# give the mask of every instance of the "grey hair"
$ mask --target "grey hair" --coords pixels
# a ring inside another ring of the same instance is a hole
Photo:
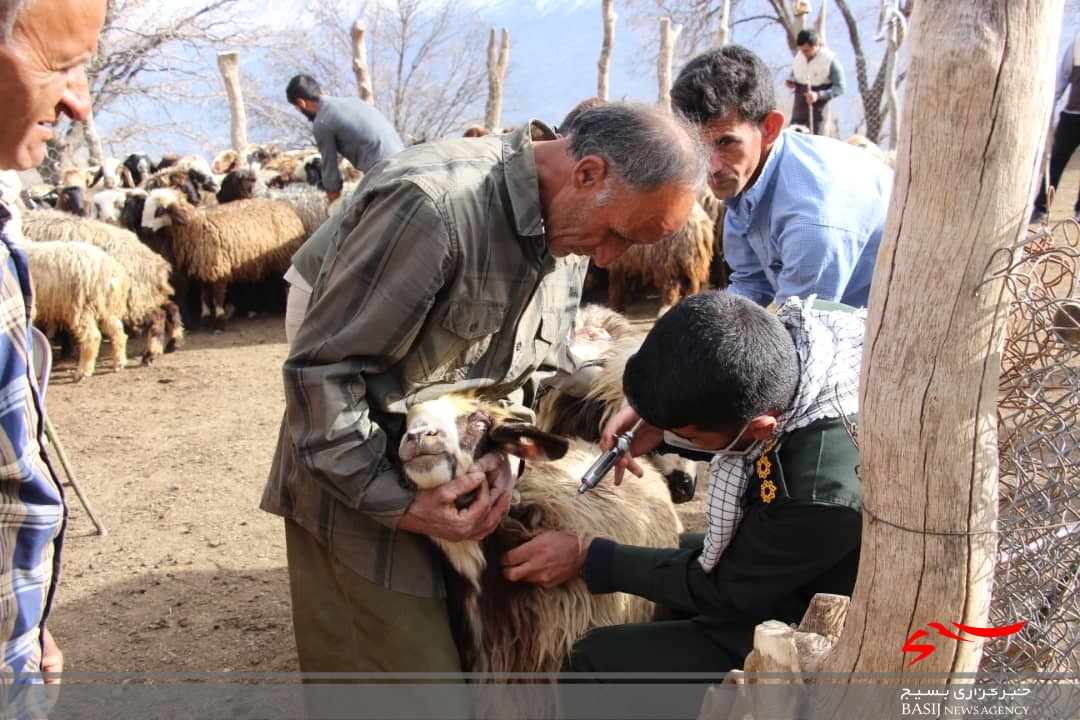
[[[15,21],[18,16],[33,0],[0,0],[0,42],[5,43],[9,42],[11,38]]]
[[[703,186],[707,173],[706,153],[695,129],[684,120],[657,107],[640,103],[619,102],[599,105],[582,111],[574,121],[572,131],[568,138],[569,150],[575,161],[592,154],[601,157],[607,162],[617,181],[630,190],[647,191],[671,184],[682,184],[697,192]]]

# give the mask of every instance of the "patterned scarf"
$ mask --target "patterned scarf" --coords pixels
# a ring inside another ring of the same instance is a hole
[[[773,437],[778,438],[821,419],[847,416],[857,412],[859,381],[865,318],[865,310],[850,312],[812,309],[814,300],[813,296],[804,301],[792,296],[778,309],[777,316],[790,332],[796,346],[800,369],[800,380],[795,399],[790,409],[779,417]],[[714,455],[709,468],[709,484],[706,508],[708,529],[700,562],[707,572],[711,571],[732,539],[745,512],[745,496],[751,473],[751,466],[766,441],[756,442],[744,456]]]

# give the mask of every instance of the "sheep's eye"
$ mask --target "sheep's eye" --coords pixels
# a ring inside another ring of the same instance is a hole
[[[489,426],[490,428],[490,418],[487,413],[478,410],[474,412],[469,416],[468,421],[469,425],[473,428],[482,431],[486,431]]]

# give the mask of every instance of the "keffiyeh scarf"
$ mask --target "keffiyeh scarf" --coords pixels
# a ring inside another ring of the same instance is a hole
[[[791,409],[779,417],[773,439],[825,418],[843,417],[857,412],[860,369],[866,310],[851,312],[812,309],[814,299],[811,295],[809,299],[790,298],[777,310],[777,316],[790,332],[796,346],[800,368],[800,382]],[[751,466],[766,441],[760,441],[743,456],[715,455],[710,464],[706,512],[708,528],[700,561],[707,573],[713,569],[734,535],[745,512],[745,495],[750,477]]]

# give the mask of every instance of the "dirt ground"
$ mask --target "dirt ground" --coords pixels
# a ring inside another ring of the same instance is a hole
[[[284,408],[280,369],[287,352],[281,315],[234,320],[225,334],[191,333],[183,350],[161,357],[152,367],[139,367],[142,341],[129,341],[130,367],[113,374],[106,344],[96,374],[77,385],[71,382],[72,361],[57,361],[47,391],[47,410],[73,470],[109,534],[100,537],[75,493],[67,489],[71,511],[58,601],[49,625],[65,653],[66,671],[81,672],[289,672],[298,670],[292,634],[281,520],[257,508]],[[646,302],[632,308],[630,315],[645,325],[655,315],[657,304]],[[701,517],[699,499],[682,507],[691,523]]]

